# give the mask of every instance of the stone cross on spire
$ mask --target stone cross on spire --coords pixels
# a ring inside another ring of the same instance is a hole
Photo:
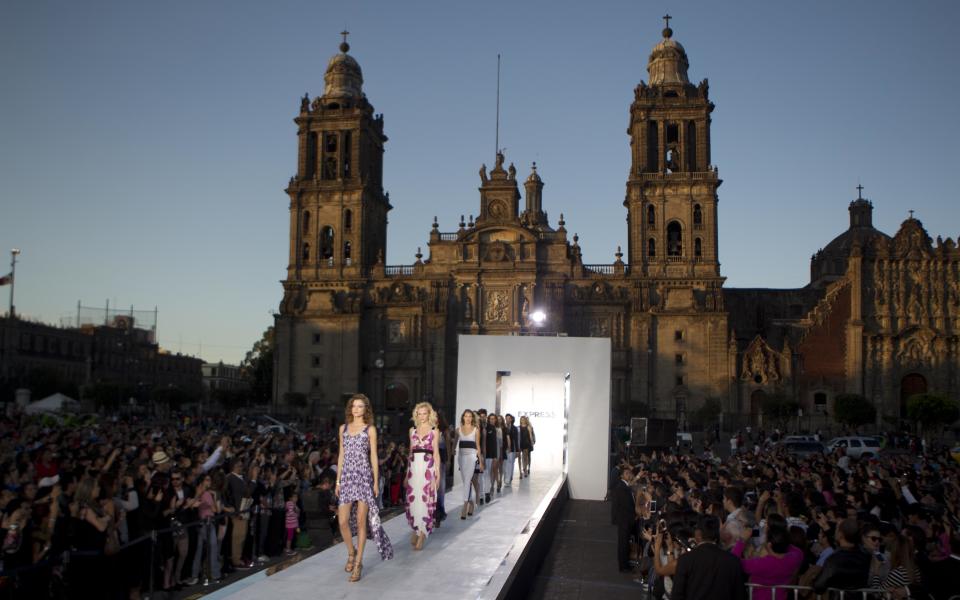
[[[347,36],[351,33],[345,29],[341,33],[343,40],[340,46],[341,52],[346,53],[349,49],[349,45],[347,42]]]
[[[673,32],[669,25],[669,21],[673,18],[669,14],[665,14],[663,18],[665,22],[665,26],[662,32],[663,37],[668,39],[672,37]]]
[[[858,183],[858,186],[855,188],[858,189],[858,200],[862,200],[862,191],[865,187]]]

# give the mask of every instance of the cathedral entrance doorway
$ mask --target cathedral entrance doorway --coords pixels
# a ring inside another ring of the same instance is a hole
[[[767,395],[765,391],[761,389],[757,389],[752,392],[750,398],[750,425],[756,428],[762,427],[762,413],[764,401],[766,400]]]
[[[410,414],[411,408],[409,391],[405,385],[401,383],[394,382],[387,385],[385,391],[385,412],[388,417],[388,422],[387,431],[392,435],[401,435],[406,429],[409,423]]]
[[[923,375],[916,373],[911,373],[903,377],[900,388],[900,418],[903,419],[907,418],[907,401],[911,395],[927,392],[927,381]]]

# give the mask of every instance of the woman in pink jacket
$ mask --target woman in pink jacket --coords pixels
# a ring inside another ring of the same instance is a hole
[[[746,529],[732,550],[733,554],[740,558],[743,569],[749,578],[749,583],[764,586],[790,585],[794,583],[797,572],[803,560],[803,555],[800,549],[789,544],[789,532],[784,527],[772,526],[767,529],[766,544],[752,557],[745,558],[743,555],[745,547],[752,535],[751,529]],[[774,597],[770,589],[761,587],[753,590],[752,600],[785,600],[789,597],[786,589],[777,589]]]

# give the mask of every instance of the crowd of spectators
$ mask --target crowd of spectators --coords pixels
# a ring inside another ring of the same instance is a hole
[[[229,570],[247,570],[271,558],[307,545],[305,522],[308,514],[329,522],[331,536],[337,533],[333,488],[338,453],[333,432],[324,437],[242,419],[180,419],[162,422],[131,418],[108,417],[67,424],[48,418],[8,415],[0,421],[0,469],[3,479],[0,502],[4,535],[0,571],[0,597],[31,598],[138,598],[153,590],[177,591],[186,587],[216,584]],[[309,490],[310,506],[303,504]]]
[[[951,570],[960,567],[960,464],[948,448],[929,448],[927,452],[917,446],[884,451],[874,458],[851,459],[841,447],[831,453],[801,457],[789,454],[776,440],[758,437],[723,460],[707,448],[703,453],[669,451],[622,453],[611,491],[627,488],[631,494],[614,494],[614,521],[622,526],[627,514],[629,530],[620,537],[631,536],[633,564],[626,566],[621,558],[621,570],[635,571],[652,597],[685,600],[692,598],[746,598],[751,587],[753,599],[794,598],[794,593],[773,586],[799,585],[798,597],[837,594],[830,590],[879,589],[885,597],[950,598],[960,590]],[[633,512],[625,511],[617,497],[634,500]],[[720,548],[726,555],[712,555],[707,547]],[[720,588],[732,581],[729,594]],[[709,585],[710,596],[698,595]]]

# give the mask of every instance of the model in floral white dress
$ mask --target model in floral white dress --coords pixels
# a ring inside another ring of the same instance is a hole
[[[430,403],[422,402],[415,407],[413,415],[414,427],[410,429],[410,437],[407,475],[405,481],[406,518],[413,531],[411,543],[417,551],[422,549],[424,541],[434,529],[440,473],[439,445],[436,425],[437,417]]]

